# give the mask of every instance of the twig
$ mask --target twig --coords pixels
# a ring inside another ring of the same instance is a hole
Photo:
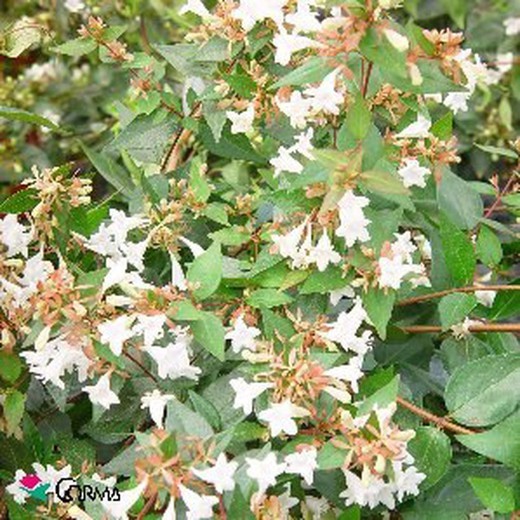
[[[149,377],[155,382],[158,383],[159,381],[141,362],[128,352],[124,351],[123,355],[132,361]]]
[[[443,417],[440,417],[414,404],[399,396],[395,399],[399,405],[425,420],[438,426],[443,429],[451,431],[458,434],[462,434],[466,435],[478,433],[478,432],[466,428],[454,423]]]
[[[436,299],[454,293],[470,293],[478,291],[513,291],[520,290],[520,285],[486,285],[484,286],[478,286],[458,287],[445,290],[409,298],[397,302],[397,306],[404,306],[419,303],[433,299]]]
[[[369,82],[373,66],[373,62],[369,62],[364,80],[362,87],[361,93],[363,97],[365,99],[368,89]]]
[[[503,196],[506,194],[513,183],[517,175],[518,175],[516,171],[513,171],[508,181],[504,187],[499,193],[496,198],[493,204],[488,208],[484,214],[484,218],[489,218],[492,214],[497,208],[501,202]]]
[[[157,498],[157,493],[154,493],[147,501],[143,507],[143,508],[139,513],[136,518],[136,520],[141,520],[145,518],[145,517],[152,508]]]
[[[480,323],[478,324],[470,325],[468,328],[469,332],[511,332],[520,333],[520,323]],[[432,333],[445,332],[441,326],[433,325],[412,325],[410,326],[404,326],[398,327],[403,331],[409,333]]]

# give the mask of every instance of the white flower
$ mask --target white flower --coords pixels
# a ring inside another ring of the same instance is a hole
[[[285,471],[286,466],[285,463],[278,463],[277,458],[275,453],[271,452],[261,460],[246,457],[246,461],[249,467],[246,474],[251,478],[257,481],[259,488],[259,493],[262,495],[266,491],[268,487],[276,484],[276,478]]]
[[[412,263],[412,255],[417,249],[417,248],[411,239],[411,234],[410,230],[400,234],[395,232],[394,236],[396,239],[391,245],[391,250],[394,257],[398,257],[404,262]]]
[[[41,83],[45,81],[51,81],[56,79],[57,75],[57,69],[55,63],[51,62],[47,62],[45,63],[34,63],[29,67],[25,69],[24,76],[27,80],[32,82]]]
[[[378,4],[380,8],[386,10],[395,9],[401,7],[403,0],[379,0]]]
[[[33,374],[44,383],[51,382],[59,388],[65,389],[65,382],[61,379],[66,372],[71,372],[76,369],[78,373],[78,379],[81,383],[87,379],[87,372],[91,364],[90,360],[84,353],[80,345],[74,346],[67,342],[64,336],[60,336],[48,342],[36,351],[24,351],[20,355],[25,358],[31,372]]]
[[[144,240],[136,243],[132,242],[125,242],[120,245],[120,249],[129,264],[133,266],[140,272],[144,269],[144,265],[143,260],[144,254],[148,246],[148,240]]]
[[[304,450],[287,455],[284,460],[286,464],[286,472],[288,473],[299,474],[309,486],[313,484],[314,472],[318,468],[317,459],[317,450],[313,447],[306,447]]]
[[[398,32],[394,30],[390,29],[384,29],[383,32],[386,37],[393,47],[400,52],[405,52],[409,47],[409,42],[407,37],[402,35]]]
[[[427,185],[426,184],[425,177],[431,174],[429,169],[420,165],[418,161],[415,159],[406,158],[403,165],[399,168],[398,173],[402,179],[405,187],[416,186],[423,188]]]
[[[335,232],[336,236],[344,237],[347,248],[353,246],[356,241],[365,242],[369,240],[370,236],[367,227],[371,221],[365,217],[363,210],[369,203],[369,198],[354,195],[353,190],[347,190],[338,203],[340,223]]]
[[[169,500],[168,505],[163,514],[161,518],[161,520],[177,520],[177,517],[175,507],[175,498],[171,495]]]
[[[270,164],[274,167],[274,178],[278,177],[282,172],[296,173],[300,174],[303,170],[303,165],[298,161],[292,157],[291,153],[292,153],[291,149],[286,148],[282,146],[278,150],[278,155],[270,160]]]
[[[505,28],[505,31],[506,35],[510,36],[514,36],[520,33],[520,17],[510,17],[503,21],[503,23]]]
[[[111,405],[120,403],[119,397],[110,388],[110,373],[107,373],[101,376],[96,384],[91,386],[85,386],[81,389],[88,394],[90,400],[93,404],[97,404],[106,409],[109,409]]]
[[[290,61],[293,53],[309,47],[314,47],[318,44],[309,38],[294,33],[290,34],[284,29],[282,28],[279,33],[274,36],[273,43],[276,49],[275,56],[275,62],[286,66]]]
[[[187,0],[186,4],[179,10],[179,14],[183,15],[190,12],[199,16],[204,19],[211,17],[211,15],[207,8],[204,5],[201,0]]]
[[[180,235],[179,240],[182,242],[189,248],[193,256],[196,258],[201,255],[205,252],[203,248],[199,245]]]
[[[474,293],[477,300],[481,305],[488,307],[492,307],[496,296],[496,291],[486,290],[479,290]]]
[[[271,237],[274,243],[277,247],[280,255],[285,258],[290,257],[294,257],[297,253],[298,249],[298,245],[302,238],[306,222],[304,222],[298,226],[285,235],[280,235],[276,234]]]
[[[349,363],[341,366],[334,367],[325,371],[324,374],[329,377],[343,381],[349,382],[354,393],[358,393],[359,389],[358,380],[364,375],[360,368],[363,360],[362,356],[356,356],[349,360]]]
[[[291,496],[290,487],[287,485],[283,494],[277,496],[278,501],[280,508],[281,517],[280,520],[289,520],[289,510],[299,503],[299,499]]]
[[[311,2],[308,0],[298,0],[297,5],[297,10],[289,14],[285,18],[285,22],[294,26],[294,30],[298,32],[313,32],[321,30],[321,24],[317,18],[317,13],[311,11],[310,6]]]
[[[307,99],[303,98],[301,91],[293,91],[288,101],[282,101],[277,97],[275,100],[277,105],[280,109],[280,111],[288,117],[290,121],[290,125],[294,128],[301,129],[305,128],[311,109],[311,101]]]
[[[185,377],[196,381],[202,369],[190,364],[189,353],[188,347],[189,343],[188,339],[181,335],[175,343],[170,343],[165,347],[152,346],[145,349],[157,364],[158,372],[159,377],[163,379],[169,378],[173,380],[178,378]]]
[[[473,320],[467,317],[462,322],[454,325],[450,328],[455,338],[459,340],[469,337],[471,334],[470,328],[475,325],[481,324],[478,320]]]
[[[251,102],[246,109],[240,113],[232,111],[227,111],[226,114],[228,119],[232,122],[231,131],[232,134],[245,133],[250,132],[253,128],[253,124],[255,116],[255,111],[254,106]]]
[[[137,321],[132,330],[133,335],[143,335],[144,343],[144,347],[150,347],[157,339],[161,339],[164,335],[163,327],[166,322],[166,315],[161,313],[152,315],[137,314]]]
[[[496,66],[500,75],[502,75],[508,72],[512,69],[514,62],[514,56],[513,52],[509,52],[505,53],[501,53],[497,54],[496,61]]]
[[[164,414],[167,402],[175,399],[175,396],[170,394],[163,394],[157,389],[155,389],[151,392],[146,392],[141,399],[141,409],[149,408],[150,412],[150,415],[157,427],[163,429],[163,424]]]
[[[0,240],[7,248],[7,257],[9,258],[21,253],[26,259],[28,255],[28,246],[33,239],[33,229],[27,230],[26,227],[18,222],[17,215],[13,214],[7,214],[0,222]]]
[[[55,270],[51,262],[43,260],[43,248],[38,253],[30,258],[26,261],[22,275],[17,281],[23,286],[32,290],[33,291],[37,291],[37,284],[46,280],[49,274]]]
[[[271,383],[257,383],[259,382],[248,383],[241,377],[230,380],[229,383],[235,392],[235,398],[233,406],[235,409],[242,408],[245,414],[248,415],[253,411],[253,401],[266,390],[275,386]]]
[[[146,488],[148,483],[147,479],[137,486],[128,490],[120,492],[120,497],[119,501],[103,499],[101,503],[103,508],[110,516],[114,520],[128,520],[128,512],[131,508],[139,499]]]
[[[422,114],[418,114],[417,121],[411,124],[404,129],[395,136],[398,138],[427,138],[429,135],[429,131],[431,127],[431,121],[425,118]]]
[[[261,332],[258,328],[247,326],[242,315],[240,315],[235,321],[232,330],[225,335],[225,339],[231,340],[232,349],[236,354],[245,349],[252,351],[256,351],[256,345],[255,338],[259,336]]]
[[[317,112],[322,111],[329,114],[338,115],[340,111],[340,107],[344,101],[344,97],[342,93],[335,90],[336,79],[340,69],[336,69],[325,77],[321,84],[317,87],[310,87],[305,90],[305,94],[310,98],[312,109]]]
[[[179,485],[181,496],[188,510],[186,514],[186,520],[196,520],[209,518],[213,518],[213,508],[219,501],[218,497],[206,495],[200,495],[182,485]]]
[[[33,467],[37,475],[40,479],[42,484],[48,484],[49,486],[47,493],[54,493],[57,486],[60,480],[70,478],[72,470],[71,466],[68,465],[57,471],[52,465],[47,464],[46,467],[38,463],[33,463]],[[54,503],[60,502],[58,496],[54,496]]]
[[[455,114],[461,111],[465,113],[468,109],[468,101],[472,94],[468,92],[450,92],[444,97],[443,104],[451,110]]]
[[[136,333],[131,327],[135,319],[135,316],[123,315],[112,320],[106,321],[98,325],[98,330],[101,335],[100,340],[103,344],[108,344],[112,352],[117,356],[121,355],[124,342],[135,335]]]
[[[283,9],[286,3],[286,0],[266,0],[261,3],[255,0],[241,0],[239,7],[232,11],[232,16],[237,19],[241,20],[242,27],[247,32],[251,30],[257,22],[265,20],[267,18],[272,19],[279,27],[283,22]]]
[[[393,483],[394,491],[397,495],[398,501],[402,501],[405,495],[410,494],[415,496],[419,494],[419,484],[426,478],[425,474],[418,472],[414,466],[410,466],[403,471],[402,462],[397,461],[392,463],[394,471]]]
[[[321,237],[316,245],[310,251],[309,258],[310,262],[315,262],[320,272],[324,271],[330,263],[335,264],[339,263],[342,259],[340,254],[335,251],[325,228]]]
[[[213,485],[218,493],[224,493],[224,491],[232,491],[236,485],[233,477],[238,467],[238,463],[234,461],[228,462],[224,453],[221,453],[218,457],[213,467],[203,470],[192,468],[192,472],[199,478]]]
[[[114,476],[105,478],[103,478],[96,472],[92,474],[92,480],[110,488],[114,487],[118,479]]]
[[[309,412],[303,408],[296,406],[288,399],[280,403],[271,404],[270,408],[262,411],[257,417],[261,420],[267,422],[269,427],[271,436],[275,437],[283,433],[290,435],[295,435],[298,430],[297,425],[293,418],[294,417],[302,417],[309,414]]]
[[[309,159],[313,159],[313,156],[311,152],[314,148],[311,141],[314,135],[314,131],[313,128],[309,128],[305,131],[295,137],[296,143],[291,147],[290,151],[295,151],[299,153],[305,157]]]
[[[348,285],[343,288],[337,289],[330,291],[329,298],[331,305],[336,306],[343,297],[352,298],[355,296],[355,292],[353,288],[349,285]]]
[[[361,479],[354,473],[348,470],[344,470],[346,482],[346,489],[339,496],[345,498],[345,502],[347,506],[354,504],[362,506],[367,506],[372,509],[381,503],[390,509],[394,509],[395,505],[395,499],[392,492],[393,485],[384,482],[383,479],[369,474],[366,479]]]
[[[168,505],[161,518],[161,520],[176,520],[177,516],[176,517],[175,504],[175,500],[173,496],[171,496]]]
[[[340,344],[345,351],[352,351],[357,354],[363,356],[371,347],[372,339],[372,335],[370,331],[364,331],[361,336],[357,336],[358,329],[367,318],[366,313],[362,306],[361,300],[357,299],[348,313],[343,311],[338,316],[337,321],[329,324],[330,328],[328,331],[320,334],[324,338]]]
[[[186,291],[187,287],[186,279],[181,266],[179,262],[176,258],[173,253],[170,253],[170,257],[172,269],[172,276],[171,274],[172,281],[172,285],[182,291]]]
[[[64,2],[64,6],[69,12],[74,13],[78,13],[85,9],[86,7],[85,3],[81,0],[65,0]]]
[[[330,510],[330,506],[328,502],[324,497],[306,496],[305,499],[305,505],[308,510],[311,514],[310,518],[313,520],[322,520],[323,515]]]
[[[419,265],[404,263],[402,258],[398,256],[391,259],[386,257],[380,257],[378,262],[379,276],[379,287],[388,287],[394,289],[399,289],[405,277],[410,274],[422,275],[424,271],[424,267]]]

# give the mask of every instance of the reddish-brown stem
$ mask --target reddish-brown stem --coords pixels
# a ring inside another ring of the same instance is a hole
[[[428,422],[432,423],[443,429],[451,431],[458,434],[462,434],[466,435],[479,433],[454,423],[443,417],[440,417],[414,404],[399,396],[395,400],[401,407],[405,408]]]
[[[146,515],[150,512],[157,498],[157,493],[154,493],[147,501],[143,507],[143,508],[139,513],[136,518],[136,520],[140,520],[144,519]]]
[[[158,379],[137,359],[132,355],[126,351],[122,354],[129,359],[135,364],[149,377],[155,382],[158,383]]]
[[[478,324],[470,325],[468,328],[469,332],[479,333],[480,332],[509,332],[520,333],[520,323],[480,323]],[[436,333],[443,332],[443,328],[441,326],[431,325],[413,325],[409,326],[404,326],[398,327],[403,331],[409,333]]]
[[[404,306],[419,303],[433,299],[437,299],[450,294],[459,292],[466,293],[470,293],[478,291],[513,291],[520,290],[520,285],[488,285],[484,286],[479,286],[457,287],[445,290],[427,294],[409,298],[397,302],[397,306]]]
[[[488,208],[484,214],[484,218],[489,218],[492,214],[497,208],[500,204],[503,196],[508,192],[514,181],[517,175],[515,170],[511,175],[509,179],[504,187],[498,194],[493,204]]]
[[[364,79],[361,94],[365,99],[368,89],[369,82],[373,66],[373,62],[369,62],[368,66],[367,67],[366,74],[364,75]]]

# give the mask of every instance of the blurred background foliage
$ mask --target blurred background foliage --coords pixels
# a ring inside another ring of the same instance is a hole
[[[79,57],[60,55],[52,50],[59,44],[75,37],[85,17],[85,10],[75,14],[66,8],[67,0],[1,0],[0,5],[0,106],[21,109],[41,115],[59,124],[62,131],[61,139],[51,139],[48,129],[22,122],[7,121],[0,117],[0,200],[12,192],[35,164],[42,167],[73,161],[76,169],[85,173],[88,166],[79,141],[89,146],[97,146],[113,134],[115,122],[132,103],[142,103],[129,87],[129,73],[93,54]],[[506,19],[520,15],[520,0],[404,0],[404,9],[393,11],[402,23],[411,18],[424,28],[464,30],[466,37],[464,46],[479,54],[483,61],[496,66],[501,54],[514,53],[514,66],[495,85],[479,87],[478,93],[471,98],[468,112],[458,112],[454,122],[463,160],[456,168],[459,175],[472,180],[488,179],[497,174],[504,183],[516,159],[490,154],[475,147],[475,143],[513,149],[519,147],[518,136],[520,96],[520,65],[517,51],[520,41],[519,36],[506,36],[504,24]],[[178,15],[184,0],[85,0],[86,12],[102,17],[109,27],[122,25],[128,27],[122,38],[131,52],[152,52],[153,43],[178,42],[198,19]],[[73,6],[78,0],[68,0]]]

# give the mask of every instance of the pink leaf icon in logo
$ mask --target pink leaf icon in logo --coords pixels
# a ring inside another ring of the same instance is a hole
[[[41,480],[37,475],[33,474],[29,474],[25,476],[20,480],[20,484],[27,489],[31,490],[37,486],[41,481]]]

